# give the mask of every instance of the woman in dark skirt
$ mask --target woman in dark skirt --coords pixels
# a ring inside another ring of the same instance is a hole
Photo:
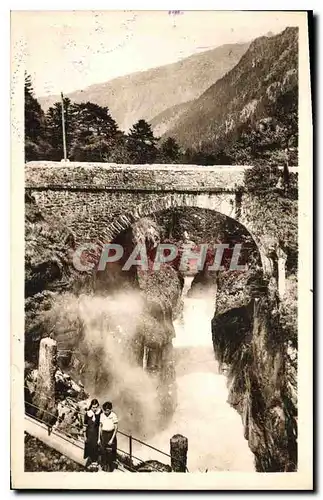
[[[88,410],[87,410],[84,418],[85,434],[85,439],[84,458],[87,459],[87,466],[93,463],[97,463],[98,461],[99,448],[98,444],[99,438],[99,432],[100,416],[102,412],[97,399],[93,399]]]
[[[101,463],[103,471],[113,472],[116,460],[117,450],[117,441],[118,419],[117,415],[112,411],[112,402],[105,402],[102,407],[103,411],[100,417],[100,435],[99,439],[101,447]]]

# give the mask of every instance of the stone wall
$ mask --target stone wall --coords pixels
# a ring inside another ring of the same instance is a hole
[[[95,242],[102,239],[108,242],[137,219],[174,207],[194,207],[212,209],[229,216],[234,216],[234,209],[235,195],[231,193],[208,194],[194,194],[188,193],[184,195],[179,193],[170,195],[156,192],[135,192],[87,191],[49,190],[29,190],[43,214],[48,218],[59,220],[74,233],[76,242],[80,243],[88,241]]]
[[[235,166],[207,166],[185,165],[120,165],[115,164],[70,162],[66,163],[50,162],[30,162],[26,164],[25,175],[25,183],[27,188],[39,188],[82,189],[127,190],[147,190],[176,191],[195,190],[199,192],[203,191],[235,190],[244,183],[244,172],[251,167]]]
[[[205,167],[181,165],[171,166],[164,165],[142,166],[130,166],[73,163],[69,164],[34,162],[27,164],[25,180],[26,191],[33,197],[44,215],[57,219],[72,230],[78,243],[101,240],[108,241],[130,225],[135,220],[174,207],[190,206],[215,210],[228,216],[235,217],[236,192],[242,184],[245,167]]]

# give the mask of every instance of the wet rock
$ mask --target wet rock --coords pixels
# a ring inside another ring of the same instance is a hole
[[[136,467],[136,472],[172,472],[171,466],[163,464],[161,462],[154,460],[149,460],[145,462]]]
[[[297,470],[297,366],[297,350],[285,341],[278,314],[273,317],[270,299],[262,298],[246,306],[232,309],[214,317],[212,325],[214,349],[219,360],[228,367],[229,396],[228,401],[241,415],[244,426],[244,435],[255,457],[256,470],[263,472],[279,472]]]

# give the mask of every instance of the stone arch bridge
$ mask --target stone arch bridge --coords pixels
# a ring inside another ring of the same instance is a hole
[[[59,219],[74,232],[78,243],[102,241],[107,243],[135,221],[152,213],[175,207],[193,207],[213,210],[232,218],[244,225],[254,239],[259,249],[264,271],[269,275],[272,271],[272,264],[267,255],[266,243],[256,238],[253,232],[252,224],[246,220],[244,212],[244,174],[251,166],[150,165],[123,165],[99,163],[49,162],[27,162],[25,170],[25,190],[34,197],[38,206],[45,215]]]

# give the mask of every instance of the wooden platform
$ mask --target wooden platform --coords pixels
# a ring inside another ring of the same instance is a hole
[[[24,428],[25,432],[38,439],[46,445],[72,460],[80,465],[85,467],[86,460],[83,457],[83,452],[84,448],[81,442],[68,437],[55,428],[48,436],[48,429],[46,425],[26,415],[25,416],[25,426]],[[123,465],[118,462],[118,467],[113,473],[128,472],[123,466]]]

